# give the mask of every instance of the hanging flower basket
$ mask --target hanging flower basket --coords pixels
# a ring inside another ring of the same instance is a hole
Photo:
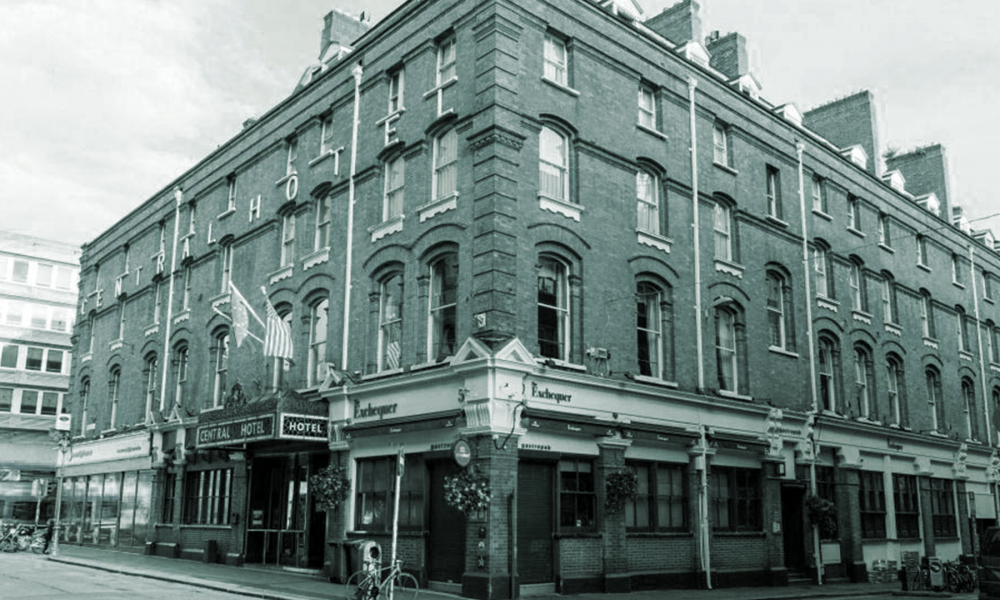
[[[347,476],[346,470],[336,465],[330,465],[310,477],[309,484],[319,509],[330,512],[334,511],[350,494],[351,481]]]
[[[484,511],[488,508],[492,497],[489,478],[476,468],[468,468],[454,475],[446,476],[444,482],[444,499],[448,506],[468,516]]]
[[[637,494],[638,480],[636,473],[630,470],[624,470],[611,473],[607,476],[605,485],[606,489],[605,508],[605,514],[618,514],[623,509],[626,502],[635,499]]]
[[[808,516],[811,524],[818,525],[821,539],[832,539],[837,537],[838,533],[836,514],[836,507],[834,503],[828,500],[815,495],[810,495],[806,500],[806,507]]]

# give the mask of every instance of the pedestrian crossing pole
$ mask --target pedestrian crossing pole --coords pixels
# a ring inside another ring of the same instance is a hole
[[[405,463],[405,448],[400,446],[397,456],[397,464],[394,501],[392,543],[391,560],[390,567],[395,567],[397,556],[397,546],[401,484],[401,480],[404,473]],[[393,588],[394,580],[390,580],[388,600],[393,600]]]

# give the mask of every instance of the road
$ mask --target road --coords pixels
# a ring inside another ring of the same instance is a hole
[[[42,555],[19,552],[15,553],[0,553],[0,599],[7,600],[133,600],[139,598],[153,600],[176,600],[180,598],[187,600],[246,600],[246,596],[213,591],[186,585],[106,572],[99,570],[52,562]]]

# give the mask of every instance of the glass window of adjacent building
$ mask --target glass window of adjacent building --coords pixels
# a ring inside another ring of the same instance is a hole
[[[16,369],[18,365],[19,349],[21,348],[16,344],[5,343],[0,350],[0,368],[5,368]]]

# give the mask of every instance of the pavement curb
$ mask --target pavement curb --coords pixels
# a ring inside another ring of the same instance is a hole
[[[55,557],[49,556],[48,560],[54,562],[73,565],[113,573],[187,585],[268,600],[316,600],[315,596],[307,596],[267,591],[251,587],[226,585],[215,581],[176,575],[169,575],[141,570],[116,567],[104,563],[82,559]],[[337,599],[342,596],[333,596]]]

